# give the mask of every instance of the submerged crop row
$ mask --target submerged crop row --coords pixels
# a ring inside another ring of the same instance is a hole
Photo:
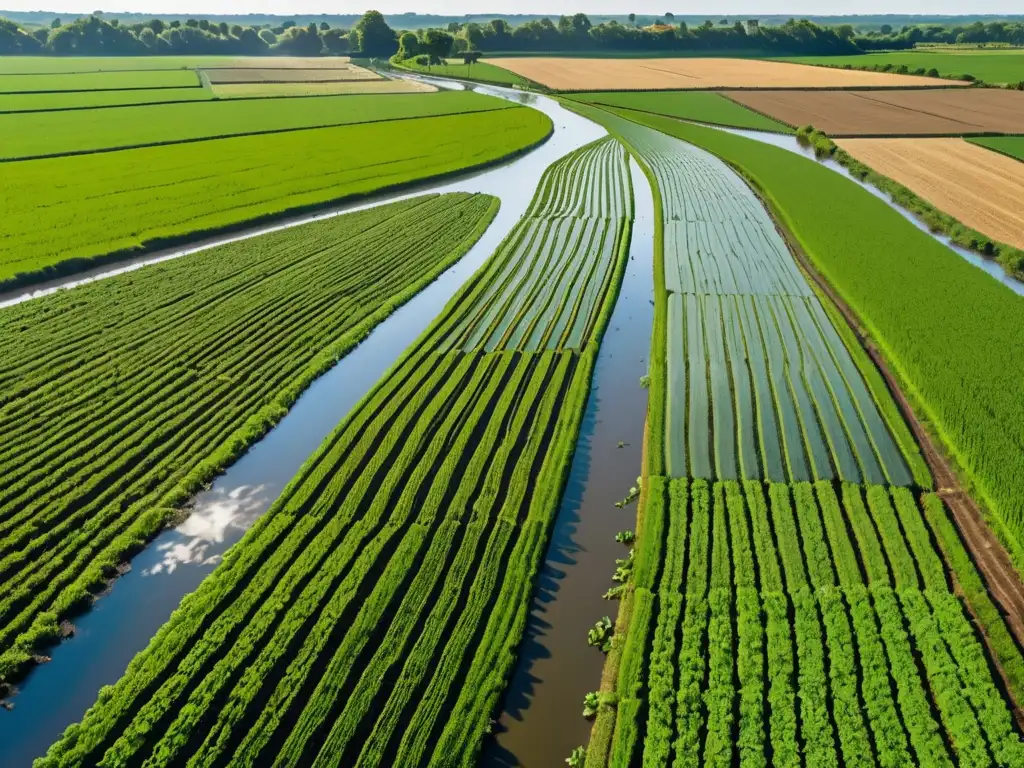
[[[665,461],[669,475],[727,479],[809,480],[838,478],[850,482],[910,484],[915,480],[891,432],[907,428],[877,403],[849,352],[805,280],[768,214],[743,179],[707,152],[650,129],[609,117],[649,168],[658,185],[661,202],[666,316],[664,341],[666,358]]]
[[[571,462],[599,344],[625,267],[627,237],[612,252],[608,286],[592,301],[596,317],[585,339],[556,348],[524,353],[513,342],[488,350],[482,342],[453,350],[447,342],[465,318],[487,309],[496,272],[489,265],[478,271],[397,364],[332,433],[271,508],[178,610],[116,685],[106,688],[80,724],[70,727],[39,764],[45,766],[149,764],[371,766],[469,764],[477,752],[514,661],[514,651],[525,626],[532,588]],[[600,167],[624,180],[625,158],[599,148],[549,168],[545,183],[582,158],[585,174]],[[522,292],[518,309],[524,319],[540,321],[554,305],[569,306],[569,296]],[[523,267],[541,283],[559,278],[561,266],[538,251]],[[593,212],[603,220],[622,215],[628,188]],[[589,186],[569,181],[568,210],[578,210]],[[603,264],[607,255],[590,245],[579,254],[582,263]],[[521,232],[514,231],[493,261],[500,261]]]
[[[529,209],[476,282],[482,287],[462,310],[462,316],[441,346],[445,349],[517,349],[528,351],[584,347],[592,336],[607,295],[614,284],[633,207],[623,147],[610,138],[590,144],[560,160],[549,169]]]
[[[1002,695],[987,655],[959,599],[948,588],[945,567],[932,544],[933,530],[909,489],[825,483],[770,484],[651,478],[636,547],[633,609],[628,635],[619,641],[622,662],[617,687],[617,714],[608,764],[754,766],[925,765],[1016,766],[1024,762],[1024,744],[1015,730],[1011,705]],[[939,497],[926,493],[920,501],[933,515],[946,516]],[[964,555],[956,535],[939,539]]]
[[[182,503],[277,421],[306,386],[363,338],[379,322],[461,256],[489,224],[499,205],[494,198],[462,194],[416,198],[227,245],[5,309],[0,314],[0,429],[5,437],[0,459],[0,681],[28,664],[38,643],[58,635],[58,621],[87,605],[122,561],[164,525]]]

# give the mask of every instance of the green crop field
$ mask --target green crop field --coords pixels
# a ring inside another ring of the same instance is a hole
[[[377,324],[464,254],[497,212],[496,199],[462,194],[417,198],[290,229],[206,251],[9,308],[0,313],[0,379],[5,383],[0,415],[5,444],[0,455],[0,570],[5,586],[0,602],[0,679],[28,661],[36,642],[57,634],[57,621],[85,604],[107,572],[166,523],[170,514],[280,419],[303,389],[360,341]]]
[[[0,94],[17,93],[41,93],[54,92],[176,88],[201,86],[197,72],[184,70],[168,70],[166,71],[132,71],[61,74],[40,74],[0,75]]]
[[[0,94],[0,114],[6,113],[52,111],[123,106],[185,101],[202,101],[212,99],[212,92],[203,88],[189,87],[114,91],[75,91],[54,93]]]
[[[46,274],[71,272],[101,260],[257,220],[493,162],[544,139],[552,129],[549,117],[525,107],[480,113],[308,130],[4,164],[0,184],[0,203],[5,216],[0,235],[0,283],[36,279]]]
[[[971,138],[967,140],[1022,161],[1024,161],[1024,137],[987,137],[983,138]]]
[[[911,71],[936,69],[942,77],[957,77],[968,74],[987,83],[1015,83],[1024,81],[1024,51],[1018,50],[968,51],[970,52],[922,50],[915,51],[887,52],[848,56],[813,56],[787,57],[778,59],[799,63],[832,66],[872,67],[890,64],[894,67],[905,66]]]
[[[348,416],[227,559],[183,604],[118,683],[104,691],[81,723],[69,729],[38,765],[130,764],[143,759],[201,764],[356,765],[471,765],[515,660],[532,591],[576,443],[598,347],[624,273],[632,207],[624,154],[606,141],[564,158],[549,169],[533,206],[486,266],[475,274],[397,364]],[[572,314],[596,317],[584,333],[559,346],[526,350],[509,338],[488,349],[481,343],[451,351],[449,342],[466,320],[501,303],[492,285],[503,280],[504,265],[529,275],[538,289],[519,292],[518,316],[542,324]],[[572,264],[550,249],[534,249],[520,271],[516,245],[539,225],[563,217],[614,224],[622,233],[611,256],[613,264],[600,289],[580,296],[556,292]]]
[[[400,66],[417,72],[440,77],[449,77],[466,79],[501,85],[524,85],[528,82],[518,75],[503,68],[492,65],[483,61],[470,65],[460,62],[456,59],[449,59],[445,65],[426,66],[417,64],[413,58],[401,62]]]
[[[203,67],[231,67],[239,61],[239,57],[227,56],[172,56],[0,56],[0,74],[27,74],[72,73],[191,69]]]
[[[1015,730],[1011,706],[959,598],[947,583],[947,566],[963,581],[1015,692],[1024,691],[1024,660],[990,601],[939,496],[898,485],[930,486],[931,480],[888,393],[861,379],[864,361],[848,348],[793,262],[766,212],[741,177],[710,153],[672,138],[677,135],[719,153],[746,170],[746,158],[776,152],[815,169],[873,200],[841,176],[788,152],[713,130],[637,112],[582,109],[631,145],[656,185],[660,256],[655,265],[655,331],[647,453],[648,470],[620,620],[605,673],[615,681],[602,705],[586,757],[586,765],[727,766],[769,764],[778,766],[909,765],[1015,766],[1024,761],[1024,744]],[[834,233],[835,222],[820,211],[793,229],[813,258],[856,259],[861,252],[852,240],[804,241],[805,227]],[[757,179],[785,216],[791,209],[774,196],[783,184],[808,203],[833,199],[797,174]],[[834,202],[848,216],[857,211],[855,194]],[[792,472],[794,454],[807,457],[804,476]]]
[[[449,92],[427,94],[359,95],[316,98],[296,98],[284,104],[275,100],[219,101],[60,112],[0,115],[0,158],[10,159],[80,153],[106,149],[299,129],[460,114],[515,108],[511,102],[471,92]]]
[[[707,92],[595,92],[574,94],[571,100],[598,105],[633,109],[688,120],[724,126],[783,133],[792,133],[792,128],[746,108],[720,94]]]

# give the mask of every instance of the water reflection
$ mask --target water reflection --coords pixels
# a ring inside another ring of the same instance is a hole
[[[212,497],[195,506],[186,520],[174,529],[175,538],[157,543],[154,549],[162,555],[161,561],[141,570],[143,576],[174,573],[177,568],[187,565],[210,566],[217,564],[222,558],[223,554],[221,546],[229,539],[228,533],[240,534],[245,532],[267,508],[271,500],[267,493],[267,486],[263,484],[256,486],[242,485],[231,489],[217,487],[208,494]]]

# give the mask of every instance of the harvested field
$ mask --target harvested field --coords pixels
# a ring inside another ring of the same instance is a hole
[[[878,172],[907,187],[939,209],[955,217],[964,224],[997,240],[1024,249],[1024,168],[1019,161],[959,139],[846,139],[837,142],[840,147]]]
[[[995,89],[950,89],[883,91],[842,91],[810,92],[806,91],[734,92],[726,94],[739,103],[756,111],[793,125],[811,124],[832,136],[868,135],[872,136],[1001,133],[1018,133],[1024,131],[1024,92]]]
[[[349,66],[342,68],[329,68],[309,69],[287,68],[276,69],[270,68],[239,68],[206,70],[205,73],[212,84],[257,83],[293,83],[316,82],[370,81],[384,79],[369,70],[358,67]]]
[[[887,73],[852,71],[757,60],[720,58],[636,59],[610,59],[538,57],[534,58],[492,58],[488,62],[556,90],[718,89],[723,88],[825,88],[935,86],[936,80],[924,77],[894,75]]]
[[[437,89],[427,84],[409,80],[383,80],[343,81],[302,83],[273,83],[269,82],[255,83],[241,83],[212,85],[212,92],[219,99],[255,98],[260,97],[291,97],[341,95],[423,93],[435,92]]]
[[[277,57],[255,56],[225,58],[221,61],[214,61],[206,65],[207,69],[229,68],[286,69],[339,69],[354,68],[349,57],[295,57],[283,56]]]

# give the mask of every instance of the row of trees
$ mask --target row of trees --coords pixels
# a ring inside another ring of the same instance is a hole
[[[116,19],[108,21],[95,14],[63,25],[58,18],[50,27],[29,32],[11,21],[0,19],[0,55],[24,54],[95,55],[198,54],[251,55],[275,54],[308,56],[339,55],[362,52],[369,56],[392,55],[397,47],[397,37],[378,12],[369,12],[351,30],[331,29],[327,23],[300,26],[288,21],[278,27],[258,27],[212,23],[204,19],[166,22],[156,19],[143,23],[122,26]]]
[[[331,29],[326,22],[302,27],[288,21],[278,27],[245,27],[192,19],[167,23],[158,19],[138,24],[120,26],[117,20],[106,21],[96,15],[63,25],[57,19],[50,28],[29,32],[12,22],[0,19],[0,54],[48,53],[90,55],[132,55],[159,53],[334,55],[356,53],[371,57],[416,56],[441,57],[473,51],[550,52],[581,50],[755,50],[799,54],[848,54],[867,50],[909,48],[918,43],[1007,43],[1024,45],[1024,23],[995,22],[948,28],[939,25],[907,26],[898,31],[888,26],[864,36],[857,36],[852,25],[823,27],[807,20],[791,20],[779,26],[761,26],[757,19],[733,22],[708,20],[693,28],[668,13],[657,23],[640,27],[632,14],[629,25],[611,21],[595,25],[585,13],[531,21],[515,26],[499,18],[486,24],[453,22],[446,28],[397,33],[378,11],[368,11],[351,30]]]

